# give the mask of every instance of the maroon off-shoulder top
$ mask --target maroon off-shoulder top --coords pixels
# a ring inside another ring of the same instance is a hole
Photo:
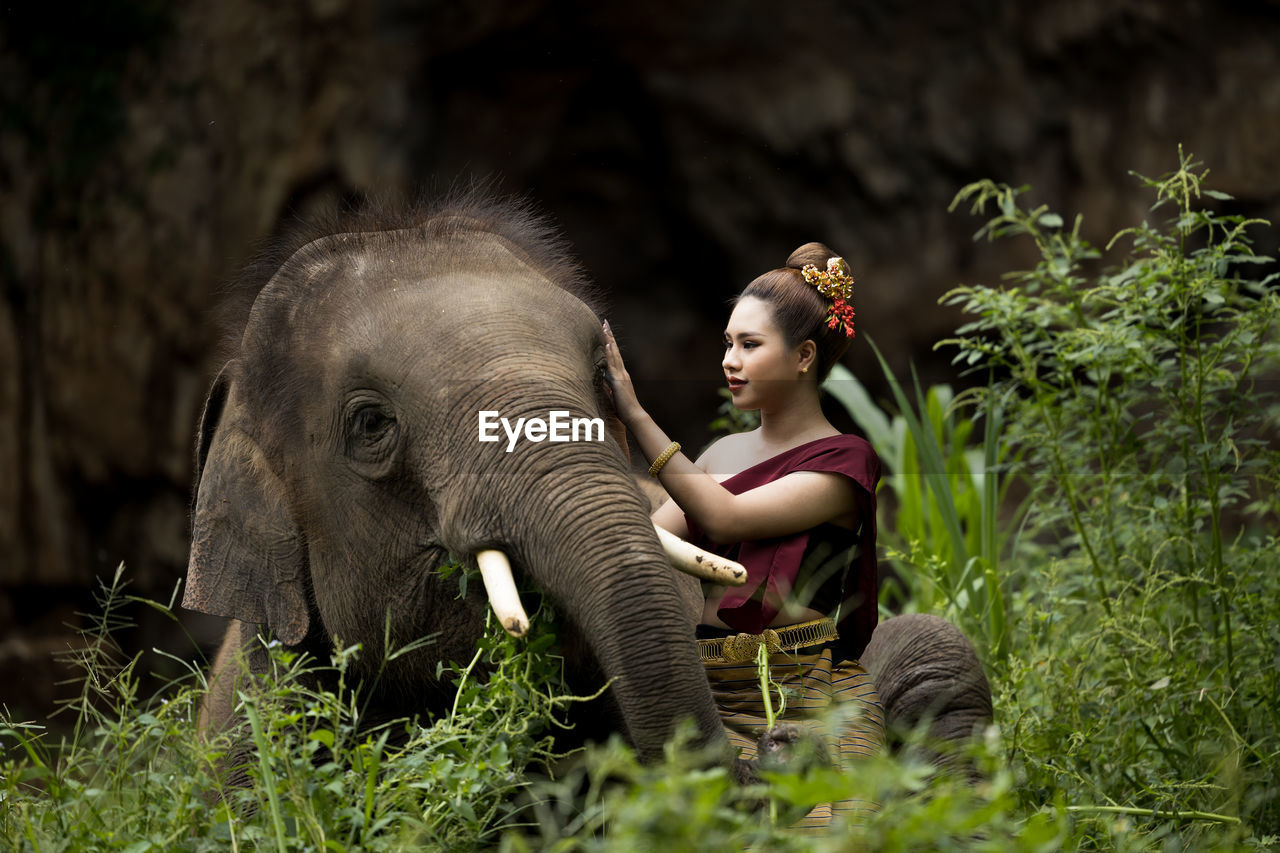
[[[881,475],[881,462],[869,443],[856,435],[838,435],[811,441],[748,468],[720,483],[736,495],[799,471],[835,472],[848,477],[856,484],[857,530],[825,524],[786,536],[727,544],[713,544],[686,514],[691,543],[744,564],[748,579],[744,586],[728,588],[717,612],[726,625],[743,632],[760,634],[776,616],[778,609],[765,604],[765,590],[777,595],[778,600],[802,595],[805,605],[837,616],[840,639],[835,643],[836,661],[859,657],[877,624],[876,487]]]

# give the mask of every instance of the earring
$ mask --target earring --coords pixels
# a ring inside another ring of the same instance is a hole
[[[808,367],[806,366],[800,369],[802,374],[807,373]]]

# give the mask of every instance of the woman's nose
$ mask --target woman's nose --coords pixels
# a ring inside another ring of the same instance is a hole
[[[735,347],[726,347],[724,356],[722,360],[722,369],[729,370],[735,369],[738,365],[738,360]]]

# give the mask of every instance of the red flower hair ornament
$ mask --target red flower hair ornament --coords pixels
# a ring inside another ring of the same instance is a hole
[[[805,265],[801,271],[806,282],[815,287],[825,298],[832,300],[826,319],[827,328],[839,329],[849,338],[854,337],[854,311],[851,303],[854,281],[848,271],[848,266],[842,257],[832,257],[828,259],[826,271],[822,271],[812,264]]]

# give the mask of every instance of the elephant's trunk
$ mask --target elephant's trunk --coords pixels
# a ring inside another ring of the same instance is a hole
[[[517,575],[526,573],[582,635],[610,684],[627,734],[642,759],[656,759],[682,719],[692,717],[707,745],[726,742],[698,654],[691,615],[678,594],[674,576],[640,496],[623,466],[620,452],[611,443],[584,443],[543,446],[508,465],[503,484],[478,484],[457,527],[470,553],[493,548],[509,554]]]

